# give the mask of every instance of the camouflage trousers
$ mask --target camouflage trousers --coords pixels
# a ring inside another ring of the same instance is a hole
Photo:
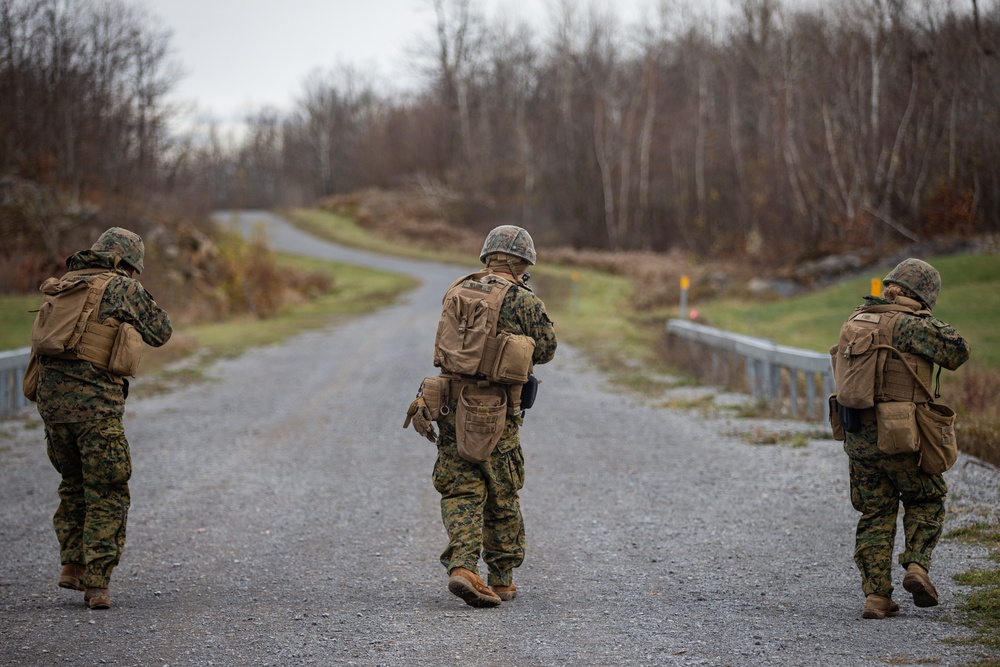
[[[510,417],[496,449],[486,461],[475,465],[458,456],[453,409],[451,415],[439,422],[441,432],[438,441],[438,455],[433,474],[433,484],[441,496],[441,514],[450,542],[439,558],[448,572],[460,566],[477,573],[480,554],[488,569],[488,584],[492,586],[509,586],[513,580],[512,570],[524,562],[525,534],[518,493],[524,483],[524,460],[520,445],[518,424]]]
[[[858,521],[854,557],[861,574],[863,591],[866,595],[877,594],[890,597],[892,593],[891,574],[892,556],[895,539],[899,502],[904,506],[903,524],[905,539],[905,546],[897,561],[905,568],[909,563],[917,563],[929,571],[932,552],[941,535],[945,514],[946,483],[941,475],[928,475],[919,468],[917,454],[905,454],[864,460],[851,458],[849,468],[852,504],[862,515]]]
[[[52,521],[60,546],[61,564],[78,563],[86,566],[84,585],[89,588],[106,588],[113,570],[119,562],[125,544],[127,515],[130,504],[129,481],[132,471],[132,463],[122,421],[119,417],[83,422],[46,424],[47,453],[52,464],[62,477],[58,490],[60,503]]]

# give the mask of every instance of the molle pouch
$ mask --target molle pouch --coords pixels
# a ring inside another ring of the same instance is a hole
[[[528,377],[532,369],[532,359],[535,346],[535,340],[528,336],[512,334],[504,332],[496,337],[499,343],[499,348],[493,363],[487,374],[493,381],[504,384],[523,384],[528,381]]]
[[[438,376],[424,378],[420,387],[420,394],[424,399],[425,404],[430,413],[431,419],[437,421],[450,412],[448,404],[448,396],[449,380]]]
[[[506,424],[507,395],[506,388],[488,385],[483,387],[471,384],[463,386],[457,402],[456,419],[456,436],[459,456],[470,463],[480,463],[488,458],[498,443]]]
[[[877,446],[883,453],[891,455],[917,452],[920,447],[920,441],[916,417],[916,405],[911,402],[902,402],[889,401],[876,404],[877,434]]]
[[[143,349],[143,341],[139,332],[131,324],[122,322],[119,328],[111,350],[110,358],[108,362],[108,371],[114,375],[134,377],[138,370]]]
[[[955,425],[956,414],[949,406],[934,403],[916,405],[916,419],[920,436],[920,468],[928,474],[940,474],[950,469],[957,460],[958,452]]]
[[[840,407],[836,399],[836,394],[831,394],[829,398],[829,416],[831,429],[834,440],[839,441],[843,441],[846,439],[845,430],[840,418]]]

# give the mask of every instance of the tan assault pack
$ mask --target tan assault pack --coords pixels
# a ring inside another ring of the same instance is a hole
[[[901,401],[921,403],[932,399],[918,382],[929,385],[931,381],[932,364],[918,355],[900,352],[891,345],[894,325],[902,314],[916,314],[921,312],[903,305],[888,304],[880,306],[859,308],[842,326],[837,344],[830,349],[837,399],[840,405],[850,408],[867,409],[882,401]],[[916,380],[911,374],[913,367],[917,372]]]
[[[524,384],[532,369],[532,358],[535,342],[531,337],[496,331],[501,306],[506,295],[513,283],[487,270],[466,276],[455,282],[445,295],[442,304],[442,312],[436,336],[433,363],[445,372],[470,377],[481,377],[500,384]]]
[[[99,307],[108,283],[116,274],[102,269],[88,269],[69,272],[59,279],[49,277],[39,288],[44,296],[31,332],[32,350],[36,355],[85,360],[116,376],[134,376],[138,369],[143,343],[140,333],[131,325],[110,317],[103,325],[97,322]],[[92,282],[70,279],[93,274]]]

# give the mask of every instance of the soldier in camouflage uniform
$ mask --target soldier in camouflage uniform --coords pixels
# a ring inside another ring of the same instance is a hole
[[[450,413],[439,421],[441,432],[437,441],[438,455],[433,474],[433,484],[441,496],[441,513],[450,541],[440,559],[449,574],[449,590],[472,606],[485,607],[514,599],[517,590],[513,580],[513,570],[523,562],[525,547],[525,534],[518,493],[524,483],[524,462],[518,430],[523,421],[520,414],[508,415],[498,444],[486,460],[476,465],[459,457],[456,434],[457,401],[454,396],[449,399]],[[479,259],[494,273],[515,283],[504,296],[496,331],[530,336],[536,343],[532,357],[533,364],[545,364],[553,358],[557,344],[553,325],[542,302],[525,283],[527,267],[536,261],[535,245],[527,231],[518,227],[507,225],[493,229],[486,239]],[[488,569],[488,587],[484,585],[478,573],[480,554]]]
[[[860,431],[846,434],[844,448],[849,457],[849,471],[852,505],[862,514],[857,525],[855,560],[860,571],[866,600],[862,617],[876,619],[898,615],[899,607],[892,599],[891,568],[899,502],[904,508],[905,548],[897,560],[907,570],[903,582],[904,589],[911,593],[916,607],[927,607],[939,604],[937,593],[928,575],[932,552],[941,534],[945,513],[944,503],[947,488],[943,475],[928,475],[919,466],[919,452],[887,455],[878,448],[877,425],[873,408],[863,412]],[[899,263],[882,281],[885,288],[882,298],[871,296],[865,298],[864,308],[894,303],[926,311],[922,314],[902,314],[892,330],[892,346],[901,352],[917,355],[948,370],[955,370],[969,358],[969,344],[949,325],[929,314],[936,304],[941,285],[939,273],[928,263],[912,258]]]
[[[95,610],[110,607],[109,580],[125,545],[127,513],[130,505],[129,482],[132,470],[129,446],[124,433],[123,416],[129,381],[77,358],[38,357],[37,405],[45,426],[48,458],[63,478],[59,487],[60,502],[53,521],[60,548],[62,568],[58,586],[84,592],[85,605]],[[140,236],[121,228],[111,228],[89,249],[74,254],[65,261],[69,270],[104,269],[114,273],[103,294],[97,317],[98,324],[112,318],[134,325],[145,343],[155,347],[165,344],[172,334],[170,319],[133,275],[143,270],[144,247]],[[90,282],[96,277],[92,274],[73,278]]]

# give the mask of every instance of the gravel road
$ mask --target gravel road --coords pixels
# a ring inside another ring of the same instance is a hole
[[[112,582],[112,610],[87,611],[81,594],[57,588],[58,550],[51,524],[59,478],[46,459],[43,433],[36,414],[0,422],[0,553],[7,564],[0,572],[0,664],[177,666],[312,665],[415,666],[806,665],[965,664],[980,649],[952,642],[968,632],[951,620],[961,590],[950,576],[984,562],[985,551],[945,540],[937,550],[933,573],[944,603],[934,609],[916,609],[895,577],[901,616],[883,621],[861,620],[863,600],[852,554],[856,514],[849,503],[846,456],[833,440],[813,439],[804,447],[750,445],[741,434],[754,428],[819,433],[818,424],[735,419],[730,411],[687,411],[662,408],[665,397],[643,398],[617,392],[572,349],[561,344],[554,362],[538,369],[543,385],[522,431],[527,478],[522,500],[528,535],[527,558],[516,574],[519,598],[494,609],[473,609],[449,593],[438,556],[447,543],[430,477],[435,456],[434,446],[400,425],[421,377],[433,374],[431,351],[441,295],[465,268],[420,263],[345,250],[304,236],[269,215],[257,215],[270,226],[273,246],[415,274],[425,282],[390,308],[216,363],[206,370],[210,380],[129,402],[125,421],[134,459],[128,547]],[[1000,474],[964,457],[947,477],[952,490],[948,529],[996,515]]]

